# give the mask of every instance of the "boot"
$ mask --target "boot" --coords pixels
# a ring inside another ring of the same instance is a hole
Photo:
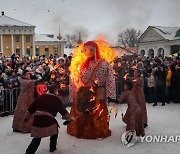
[[[162,106],[165,106],[165,103],[162,103]]]
[[[154,103],[153,106],[157,106],[157,103]]]

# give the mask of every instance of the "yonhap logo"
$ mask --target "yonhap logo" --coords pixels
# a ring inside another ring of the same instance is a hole
[[[171,143],[169,142],[176,143],[180,143],[180,135],[169,135],[171,136],[165,135],[146,135],[148,136],[140,137],[140,141],[143,142],[147,142],[148,143],[152,142],[161,143]]]
[[[136,144],[137,140],[136,131],[134,130],[129,130],[131,131],[127,131],[122,134],[121,139],[122,142],[124,147],[127,148],[128,148]]]

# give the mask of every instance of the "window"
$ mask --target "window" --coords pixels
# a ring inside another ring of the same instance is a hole
[[[20,56],[20,49],[16,49],[16,54]]]
[[[58,48],[56,47],[54,47],[54,55],[58,55]]]
[[[26,50],[26,54],[27,56],[31,56],[30,48],[27,48]]]
[[[40,56],[40,49],[38,48],[36,48],[36,56]]]
[[[46,47],[45,50],[45,56],[49,56],[49,48]]]
[[[26,42],[30,42],[30,35],[27,35],[26,38]]]
[[[15,36],[16,43],[17,42],[19,42],[19,36]]]

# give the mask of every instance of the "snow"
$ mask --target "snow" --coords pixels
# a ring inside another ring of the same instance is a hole
[[[112,136],[101,140],[90,140],[78,139],[74,137],[67,134],[66,131],[66,126],[63,125],[63,120],[61,120],[61,116],[58,113],[57,119],[60,125],[58,142],[56,154],[117,154],[170,154],[168,153],[175,154],[180,154],[180,143],[157,143],[139,142],[134,146],[129,148],[125,148],[122,144],[120,138],[121,134],[125,131],[125,125],[121,120],[121,109],[125,114],[126,107],[128,107],[124,104],[122,105],[116,105],[119,110],[117,118],[113,117],[115,113],[111,113],[110,128],[112,132]],[[162,106],[159,103],[157,107],[152,107],[152,104],[147,104],[148,117],[149,121],[149,125],[145,130],[147,135],[180,135],[180,125],[179,121],[180,115],[180,104],[170,103],[172,104],[166,104],[166,106]],[[14,133],[11,128],[13,115],[6,117],[0,117],[0,154],[24,154],[27,147],[32,139],[29,134]],[[36,154],[49,154],[48,150],[49,148],[49,138],[43,138]],[[67,109],[70,110],[70,108]]]
[[[35,42],[62,42],[60,40],[55,37],[53,36],[55,35],[47,34],[35,34]]]
[[[171,40],[179,39],[179,37],[175,37],[177,31],[178,29],[179,31],[180,27],[168,27],[156,26],[154,27],[153,25],[153,29],[166,39]]]
[[[0,26],[9,26],[7,27],[14,26],[19,26],[32,27],[36,27],[32,25],[18,20],[14,19],[4,15],[3,15],[1,16],[0,17]]]
[[[72,54],[73,48],[64,48],[64,54],[67,54],[65,55],[70,56]]]

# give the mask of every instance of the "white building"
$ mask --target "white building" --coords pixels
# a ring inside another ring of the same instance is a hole
[[[176,52],[180,51],[180,27],[167,27],[153,26],[149,26],[145,31],[140,37],[138,41],[138,53],[141,57],[146,56],[150,57],[161,56],[168,56],[171,54],[178,53]]]
[[[4,56],[10,56],[14,53],[20,55],[18,56],[23,56],[27,55],[28,56],[34,56],[45,55],[47,56],[51,54],[56,55],[63,55],[64,53],[64,47],[65,41],[57,39],[54,35],[50,34],[36,34],[35,31],[35,26],[12,18],[7,16],[2,11],[2,15],[0,17],[0,52],[2,52]]]

